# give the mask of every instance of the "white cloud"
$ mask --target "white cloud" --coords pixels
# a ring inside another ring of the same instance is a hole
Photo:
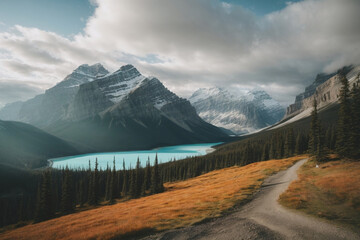
[[[5,103],[27,100],[35,95],[39,94],[43,92],[38,86],[34,86],[29,83],[21,81],[5,80],[3,78],[1,82],[0,80],[0,101],[1,105],[5,105]]]
[[[0,62],[0,78],[19,78],[46,83],[53,84],[61,79],[79,64],[86,63],[103,62],[110,70],[114,70],[124,63],[132,63],[146,74],[157,76],[168,88],[181,95],[187,96],[198,87],[205,87],[209,85],[230,85],[248,87],[262,87],[283,103],[289,103],[309,83],[319,71],[333,71],[345,64],[360,64],[360,32],[359,23],[360,2],[356,0],[309,0],[288,4],[285,9],[260,17],[239,6],[226,4],[216,0],[97,0],[91,0],[96,8],[94,15],[88,19],[85,29],[72,39],[65,38],[53,33],[34,28],[16,26],[12,32],[0,33],[0,50],[5,49],[10,58]]]

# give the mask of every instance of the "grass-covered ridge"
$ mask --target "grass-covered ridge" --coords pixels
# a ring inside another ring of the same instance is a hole
[[[276,172],[286,169],[305,156],[299,156],[280,160],[272,160],[254,163],[241,167],[236,166],[210,172],[200,176],[183,181],[164,184],[167,190],[163,193],[118,203],[114,205],[101,207],[69,215],[5,232],[0,235],[0,239],[90,239],[94,238],[109,239],[121,236],[126,236],[147,231],[158,231],[190,225],[201,221],[205,219],[219,216],[227,210],[251,198],[254,193],[259,189],[264,179]]]

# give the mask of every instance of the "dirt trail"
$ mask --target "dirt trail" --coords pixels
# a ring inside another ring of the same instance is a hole
[[[171,239],[181,240],[190,239],[217,239],[221,240],[232,239],[360,239],[360,233],[354,233],[348,230],[313,217],[302,214],[282,207],[277,201],[280,194],[286,190],[291,182],[297,178],[296,170],[307,160],[301,160],[287,170],[278,173],[266,179],[261,189],[255,196],[253,200],[231,214],[211,221],[206,223],[185,228],[167,231],[162,233],[144,238],[145,240],[156,239],[160,239],[164,240]]]

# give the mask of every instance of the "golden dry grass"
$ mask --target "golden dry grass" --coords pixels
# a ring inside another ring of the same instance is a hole
[[[180,182],[165,184],[166,189],[164,193],[119,203],[114,205],[101,207],[61,217],[44,222],[30,225],[2,233],[0,239],[108,239],[148,230],[157,231],[185,226],[213,217],[219,216],[222,212],[247,199],[259,188],[265,178],[274,173],[287,168],[305,156],[299,156],[293,158],[255,163],[242,167],[232,167],[211,172],[195,178]]]
[[[287,191],[280,196],[280,203],[288,207],[298,209],[310,214],[329,219],[334,220],[338,222],[352,225],[356,227],[360,227],[360,161],[344,161],[338,160],[325,163],[319,164],[319,168],[316,168],[316,163],[311,161],[308,162],[301,167],[298,172],[299,178],[290,185]]]

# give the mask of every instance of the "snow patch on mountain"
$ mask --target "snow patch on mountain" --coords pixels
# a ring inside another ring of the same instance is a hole
[[[115,84],[109,86],[109,88],[114,88],[118,89],[115,91],[111,91],[105,94],[110,97],[110,99],[113,103],[117,103],[121,101],[129,92],[137,88],[146,77],[145,77],[141,75],[133,78],[126,78],[125,80]]]
[[[256,131],[258,129],[274,124],[282,118],[284,114],[284,109],[280,104],[270,97],[271,96],[264,91],[259,89],[249,90],[236,88],[228,89],[216,87],[210,88],[202,88],[196,91],[189,99],[192,104],[196,109],[200,117],[201,117],[206,121],[216,126],[228,129],[238,134]]]

